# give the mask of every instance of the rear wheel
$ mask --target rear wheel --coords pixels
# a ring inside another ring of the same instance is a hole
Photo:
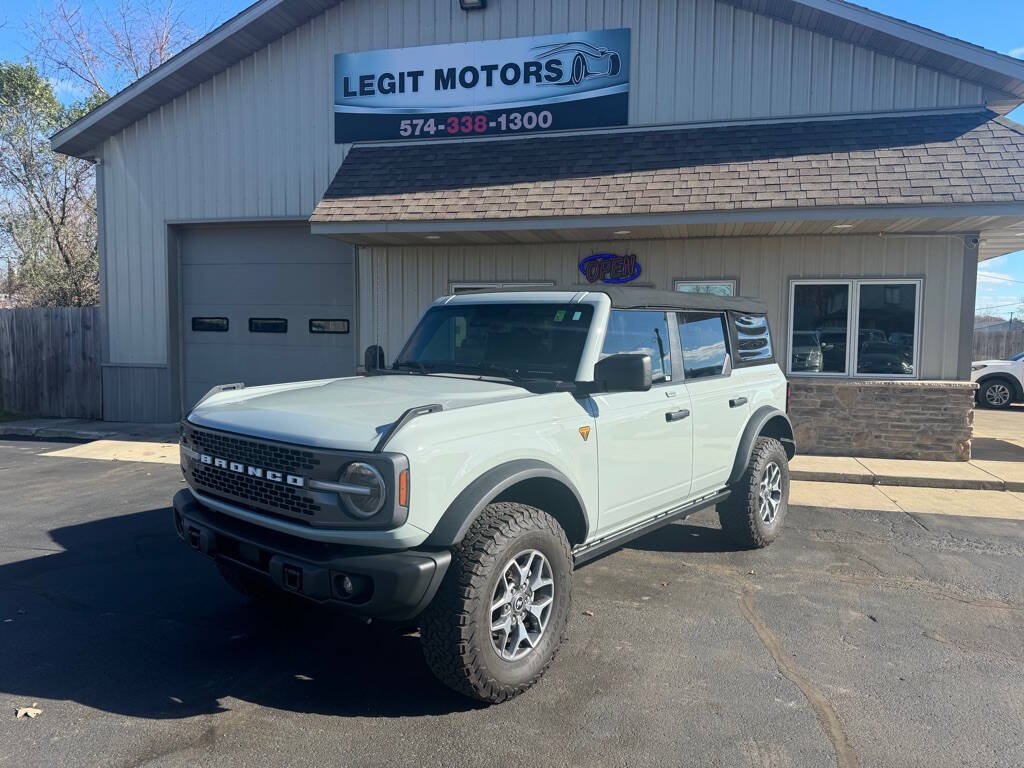
[[[438,593],[420,622],[424,655],[432,671],[444,683],[462,694],[487,702],[500,702],[520,694],[536,683],[548,668],[565,636],[571,600],[572,574],[571,551],[564,532],[555,520],[537,508],[518,503],[497,503],[488,505],[453,552],[453,560]]]
[[[730,497],[717,507],[722,530],[737,544],[745,548],[764,548],[778,537],[784,517],[788,511],[789,481],[788,457],[781,442],[773,438],[759,437],[756,441],[747,467],[741,477],[733,487]]]
[[[1008,407],[1013,401],[1013,393],[1010,383],[1002,379],[994,379],[982,383],[978,391],[977,398],[979,405],[992,409],[1003,409]]]

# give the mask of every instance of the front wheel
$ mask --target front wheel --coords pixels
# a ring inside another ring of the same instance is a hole
[[[1006,381],[999,379],[993,379],[982,384],[978,391],[977,399],[980,405],[987,408],[994,409],[1003,409],[1009,407],[1013,400],[1013,394],[1009,385]]]
[[[421,622],[422,644],[426,661],[435,675],[449,687],[472,698],[493,703],[510,699],[534,685],[549,667],[565,636],[571,602],[572,562],[570,547],[561,526],[542,510],[523,504],[509,502],[489,504],[454,550],[449,572]]]
[[[722,530],[738,545],[748,549],[765,547],[778,537],[782,523],[788,509],[789,487],[790,481],[787,455],[781,442],[773,438],[759,437],[755,442],[748,465],[741,477],[733,487],[730,497],[717,507]]]

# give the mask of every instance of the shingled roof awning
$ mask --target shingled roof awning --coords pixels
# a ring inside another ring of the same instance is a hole
[[[1024,127],[987,111],[888,118],[832,120],[544,136],[516,139],[357,146],[351,150],[310,220],[313,232],[366,243],[410,242],[426,233],[464,242],[493,242],[590,237],[623,225],[656,236],[695,236],[686,227],[719,230],[708,234],[740,234],[739,224],[758,234],[788,234],[806,231],[826,231],[838,221],[850,222],[851,231],[884,231],[880,222],[903,231],[922,226],[928,231],[964,231],[1024,229]]]

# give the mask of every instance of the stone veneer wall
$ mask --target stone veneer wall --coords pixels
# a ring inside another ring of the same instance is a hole
[[[792,378],[790,416],[793,423],[798,453],[866,457],[954,461],[970,459],[976,384],[969,382],[947,381],[880,381]]]

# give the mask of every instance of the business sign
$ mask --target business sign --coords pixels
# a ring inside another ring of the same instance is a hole
[[[630,32],[629,28],[341,54],[335,55],[335,143],[372,140],[467,137],[624,125],[628,122]]]
[[[579,270],[590,283],[601,282],[612,284],[626,283],[634,280],[642,274],[640,264],[635,254],[627,254],[621,255],[609,253],[597,253],[582,259],[579,264]]]

